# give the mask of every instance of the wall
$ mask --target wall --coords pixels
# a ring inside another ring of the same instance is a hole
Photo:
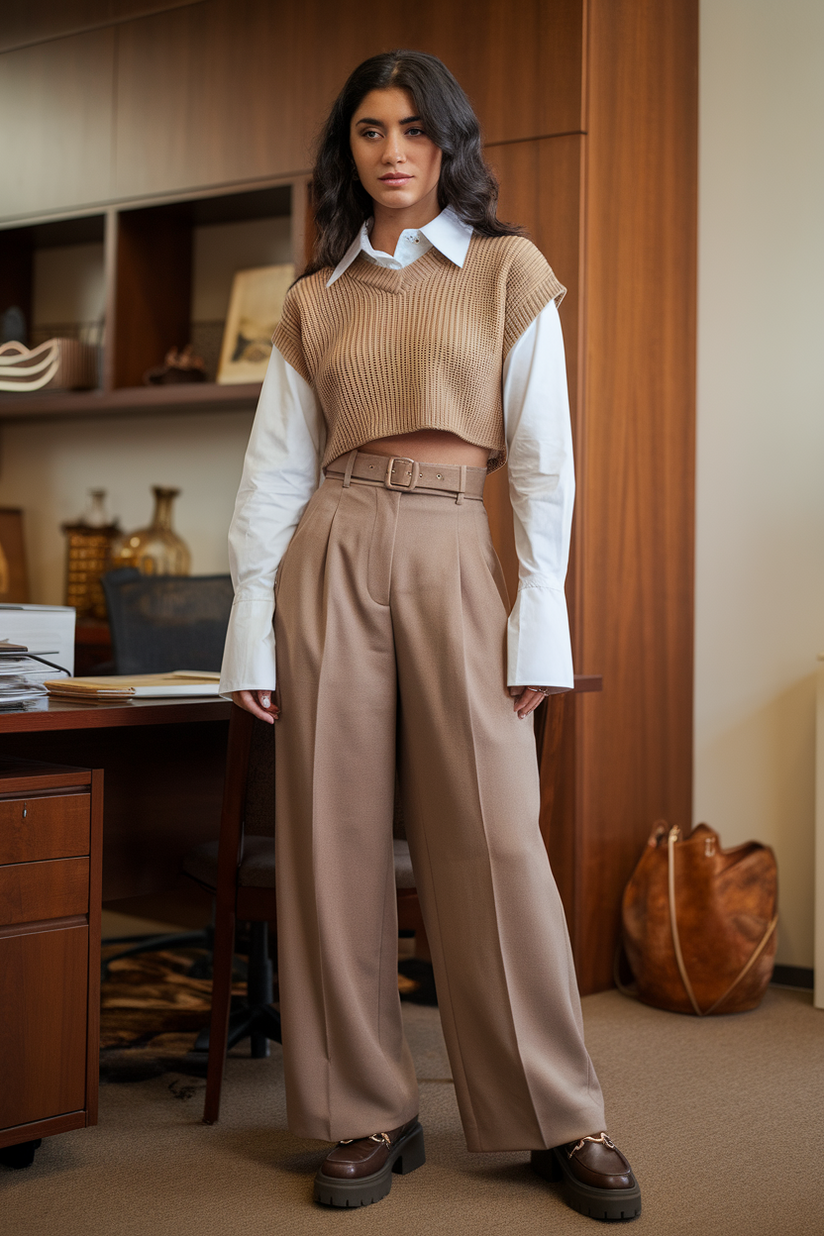
[[[108,490],[110,513],[119,517],[121,527],[129,531],[148,524],[152,509],[151,484],[179,486],[175,526],[192,550],[192,573],[203,574],[228,571],[226,537],[253,415],[238,411],[165,417],[147,416],[98,420],[11,425],[2,427],[2,472],[0,476],[0,500],[4,506],[23,506],[32,598],[36,603],[63,603],[65,546],[59,525],[83,513],[88,488],[101,487]]]
[[[694,811],[720,831],[725,846],[755,837],[774,846],[778,857],[781,895],[778,962],[789,965],[813,965],[813,883],[815,656],[824,649],[824,364],[822,294],[824,283],[824,159],[820,129],[824,106],[824,9],[818,0],[704,0],[701,11],[701,57],[695,729]]]

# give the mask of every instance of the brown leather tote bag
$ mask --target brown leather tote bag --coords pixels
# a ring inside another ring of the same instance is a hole
[[[637,986],[636,996],[643,1002],[662,1009],[701,1016],[741,1012],[755,1008],[760,1002],[772,975],[777,940],[777,865],[772,849],[753,841],[724,851],[717,833],[702,822],[684,839],[679,828],[659,820],[624,891],[622,906],[623,943]]]

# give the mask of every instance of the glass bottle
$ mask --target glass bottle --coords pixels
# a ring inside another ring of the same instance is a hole
[[[172,511],[174,500],[180,493],[178,489],[155,486],[151,489],[156,500],[151,525],[122,537],[114,549],[114,567],[134,566],[145,575],[189,575],[191,566],[191,556],[188,546],[172,529]]]
[[[104,489],[90,489],[88,493],[88,498],[85,512],[80,522],[90,528],[100,528],[110,526],[111,522],[108,515],[106,500],[108,492]]]

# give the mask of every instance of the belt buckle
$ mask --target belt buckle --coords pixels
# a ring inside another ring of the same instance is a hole
[[[414,490],[418,482],[420,474],[420,463],[408,457],[396,457],[392,456],[388,461],[384,479],[385,488],[392,490],[410,491]],[[391,480],[395,465],[406,462],[411,464],[410,480],[408,484],[395,483]]]

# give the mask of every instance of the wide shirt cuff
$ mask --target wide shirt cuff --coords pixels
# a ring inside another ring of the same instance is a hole
[[[233,691],[274,689],[276,685],[275,656],[275,639],[273,626],[274,596],[267,598],[244,599],[236,597],[231,610],[219,686],[220,695],[229,696]]]
[[[563,590],[522,581],[508,622],[507,643],[507,686],[546,686],[557,692],[574,689],[574,679],[572,655],[566,600]]]

